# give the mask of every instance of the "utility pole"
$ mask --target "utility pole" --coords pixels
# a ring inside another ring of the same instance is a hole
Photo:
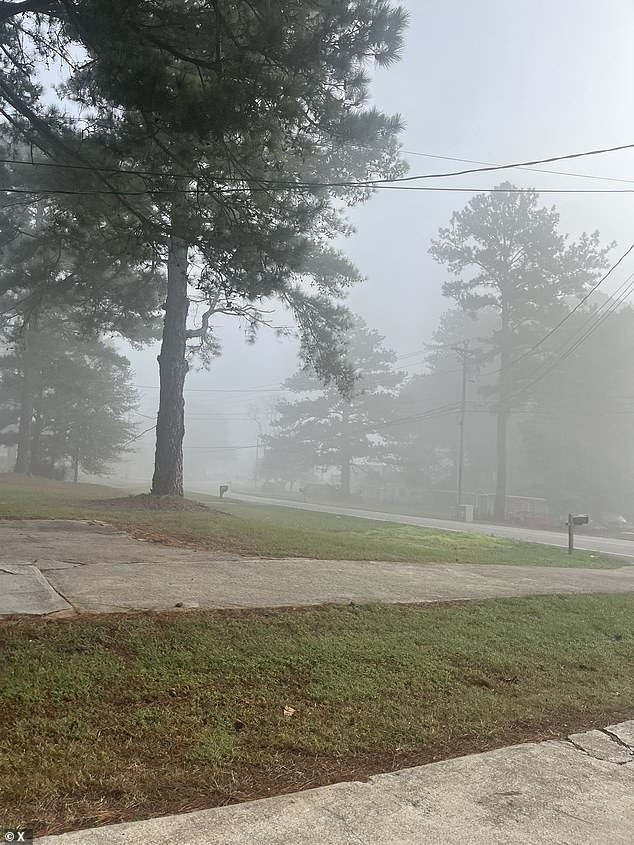
[[[470,358],[476,353],[470,350],[470,340],[466,340],[461,344],[452,347],[462,363],[462,381],[461,398],[459,453],[457,479],[457,504],[461,506],[463,497],[464,452],[467,390],[468,372]]]

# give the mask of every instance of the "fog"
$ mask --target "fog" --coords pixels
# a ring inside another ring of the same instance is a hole
[[[376,71],[372,91],[377,106],[402,115],[405,125],[401,143],[412,174],[468,168],[459,159],[496,163],[520,161],[626,143],[634,133],[634,113],[626,105],[634,79],[634,61],[629,38],[634,22],[634,11],[628,2],[613,2],[603,11],[589,2],[535,2],[528,8],[499,2],[408,3],[411,17],[401,62],[386,70]],[[472,194],[456,192],[435,193],[380,190],[365,204],[349,212],[357,231],[342,246],[367,279],[350,292],[350,307],[385,338],[386,346],[407,357],[398,364],[412,374],[426,371],[424,344],[431,340],[440,316],[452,304],[440,292],[448,273],[427,254],[432,239]],[[188,376],[185,465],[191,471],[203,455],[213,457],[212,484],[236,478],[247,484],[253,470],[254,448],[223,452],[220,463],[216,453],[198,450],[207,442],[201,418],[209,414],[216,446],[254,446],[258,430],[250,415],[255,407],[264,414],[277,395],[272,391],[297,369],[297,344],[262,329],[255,346],[244,343],[244,328],[234,319],[216,321],[223,352],[207,371],[192,370]],[[538,173],[519,170],[461,176],[428,184],[487,189],[508,178],[521,188],[562,189],[628,188],[627,183],[548,174],[548,169],[628,180],[632,171],[632,151],[543,166]],[[575,239],[584,231],[600,230],[603,243],[618,242],[610,257],[615,258],[631,239],[631,208],[634,198],[629,194],[541,194],[541,203],[555,205],[561,216],[560,230]],[[158,378],[155,347],[141,352],[126,349],[142,389],[141,411],[149,416],[156,412]],[[135,475],[151,472],[153,444],[151,432],[135,460]],[[607,294],[616,288],[631,269],[631,261],[601,287]],[[456,417],[444,422],[458,438]]]
[[[400,63],[373,70],[372,96],[377,108],[400,114],[405,125],[399,141],[411,175],[459,170],[476,165],[521,162],[626,144],[634,135],[634,114],[627,104],[634,80],[634,62],[629,38],[634,22],[632,5],[614,0],[600,11],[595,2],[536,2],[529,5],[488,2],[474,4],[465,1],[440,4],[407,2],[410,18]],[[349,293],[348,306],[396,354],[392,365],[410,377],[434,370],[428,344],[437,339],[441,316],[457,304],[441,290],[453,274],[428,253],[434,238],[475,195],[508,180],[519,188],[536,188],[539,206],[555,207],[560,216],[557,231],[574,242],[585,232],[599,231],[601,248],[615,242],[606,260],[606,268],[625,250],[631,240],[632,172],[633,151],[627,150],[527,168],[471,174],[416,183],[438,192],[379,188],[368,201],[349,210],[355,233],[337,243],[366,278]],[[246,342],[248,320],[214,313],[211,324],[223,352],[206,367],[192,357],[186,383],[185,487],[215,490],[220,482],[250,488],[269,481],[278,492],[289,492],[285,480],[269,478],[255,462],[262,459],[278,399],[302,400],[307,394],[289,392],[283,385],[299,367],[298,342],[262,326],[254,343]],[[113,479],[143,485],[151,477],[154,454],[154,429],[159,397],[158,342],[142,347],[115,339],[117,349],[129,359],[140,402],[128,417],[136,432],[131,453],[111,467]],[[465,481],[492,493],[496,457],[482,446],[488,434],[471,418],[486,411],[494,425],[493,399],[470,371],[468,403],[480,402],[480,407],[466,407]],[[509,436],[509,493],[540,488],[540,482],[528,483],[527,454],[519,423],[512,424]],[[414,378],[409,395],[393,394],[392,416],[424,414],[436,404]],[[453,406],[438,435],[429,433],[430,448],[445,449],[448,466],[457,462],[459,412]],[[629,256],[585,305],[588,314],[622,284],[634,266]],[[292,486],[320,479],[336,488],[340,482],[325,461],[287,483]],[[470,478],[476,452],[488,453],[490,480]],[[416,485],[456,488],[455,467],[442,479],[419,481]],[[460,375],[455,383],[446,382],[446,402],[460,403]],[[265,316],[275,324],[292,325],[293,317],[278,308]],[[461,368],[455,351],[448,350],[443,365],[452,371]],[[571,309],[579,298],[570,293],[566,307]],[[629,498],[616,510],[634,508]],[[623,397],[626,401],[630,386],[623,383]],[[317,395],[319,388],[312,385],[307,395]],[[542,358],[533,357],[536,374]],[[623,193],[596,193],[605,188]],[[355,362],[362,375],[365,362]]]

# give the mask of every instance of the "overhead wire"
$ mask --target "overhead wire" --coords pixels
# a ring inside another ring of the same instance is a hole
[[[213,189],[195,188],[188,189],[154,188],[134,191],[121,189],[115,191],[100,189],[79,190],[55,188],[26,188],[0,187],[0,193],[33,196],[121,196],[126,197],[186,195],[207,195],[225,193],[265,193],[275,190],[298,190],[309,191],[314,188],[329,187],[338,187],[334,184],[320,183],[305,184],[291,183],[287,185],[270,185],[266,187],[251,186],[245,187],[218,187]],[[591,195],[616,194],[629,195],[634,193],[634,188],[628,189],[541,188],[495,187],[476,187],[413,186],[389,184],[376,184],[357,182],[351,183],[346,187],[369,188],[376,190],[389,190],[431,192],[466,193],[470,194],[489,193],[524,194],[536,193],[541,194],[584,194]]]
[[[461,404],[458,403],[447,404],[418,413],[395,419],[389,420],[375,427],[379,429],[390,426],[409,422],[420,421],[427,419],[438,418],[436,417],[456,413]]]
[[[291,181],[280,179],[268,179],[258,176],[255,181],[270,186],[282,186],[291,188],[302,187],[362,187],[384,185],[392,185],[430,179],[449,178],[457,176],[531,167],[538,165],[594,156],[634,149],[634,142],[610,147],[600,148],[537,159],[501,164],[492,164],[459,170],[397,177],[357,180],[349,180],[314,182]],[[113,173],[120,172],[129,175],[153,175],[163,177],[168,174],[153,171],[139,171],[89,165],[66,164],[59,162],[35,162],[31,160],[8,159],[0,160],[9,163],[48,166]],[[246,181],[245,177],[215,176],[209,173],[200,175],[223,182],[233,181],[240,183]]]
[[[515,169],[533,173],[539,173],[557,175],[595,180],[632,184],[634,180],[612,177],[557,170],[553,169],[542,169],[534,167],[529,167],[519,166]],[[404,155],[415,156],[450,161],[490,166],[497,166],[492,163],[478,160],[448,156],[438,155],[402,149],[401,151]]]
[[[291,182],[258,178],[258,182],[271,187],[282,186],[286,189],[321,187],[355,187],[398,188],[406,190],[526,193],[535,189],[509,188],[488,188],[482,189],[468,188],[416,186],[403,186],[399,183],[511,169],[531,168],[537,165],[633,149],[634,143],[533,160],[503,164],[488,164],[479,167],[438,173],[351,182]],[[2,163],[24,165],[56,167],[66,169],[96,171],[142,176],[153,175],[163,177],[167,174],[150,171],[37,161],[12,159],[0,159]],[[634,249],[634,242],[599,281],[563,319],[527,351],[505,367],[514,366],[534,351],[556,332],[584,303]],[[111,190],[85,191],[57,189],[25,189],[4,187],[0,192],[36,195],[44,193],[68,195],[114,194]],[[634,193],[634,189],[538,189],[540,193]],[[128,196],[140,196],[150,194],[181,193],[206,193],[198,189],[146,189],[142,191],[115,191]],[[210,392],[275,392],[270,390],[206,389]],[[244,183],[244,177],[224,177],[220,177],[222,182],[234,181]],[[439,158],[452,158],[409,152],[404,153]],[[587,174],[567,174],[571,176],[587,176]],[[488,374],[501,373],[501,368]],[[246,190],[251,191],[258,188],[249,186]],[[146,386],[138,386],[147,389],[157,389]],[[191,392],[203,390],[192,388]],[[411,353],[403,358],[419,353]],[[215,187],[214,191],[223,190]]]
[[[188,388],[184,388],[184,392],[220,393],[276,393],[280,394],[290,392],[283,388],[275,388],[264,385],[259,387],[239,388]],[[149,390],[159,390],[160,385],[147,385],[135,384],[134,387],[138,389]]]
[[[586,331],[574,342],[566,348],[570,342],[570,338],[561,345],[555,354],[555,360],[543,362],[535,372],[535,377],[530,381],[511,394],[510,399],[517,397],[532,387],[544,378],[575,352],[579,347],[621,305],[634,290],[634,273],[628,277],[626,287],[619,296],[614,299],[605,313],[601,315],[598,319],[594,319],[601,309],[597,309],[585,323],[592,323]],[[543,372],[538,371],[545,366]],[[564,354],[557,355],[558,351]],[[579,333],[578,329],[575,334]]]
[[[514,366],[529,356],[558,331],[587,301],[621,264],[634,250],[634,241],[626,250],[610,267],[596,283],[589,290],[575,306],[553,327],[527,350],[513,360],[503,366],[480,374],[483,376],[496,375]]]

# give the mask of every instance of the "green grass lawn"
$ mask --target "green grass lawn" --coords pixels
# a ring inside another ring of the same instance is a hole
[[[624,564],[621,559],[598,553],[579,551],[570,556],[563,549],[482,535],[455,532],[306,511],[263,504],[239,503],[206,496],[193,497],[209,504],[209,512],[179,512],[120,509],[100,506],[98,500],[120,496],[126,505],[129,493],[106,486],[63,483],[31,478],[23,479],[8,474],[0,477],[0,518],[90,518],[111,522],[138,535],[164,542],[188,545],[219,552],[266,557],[310,557],[322,559],[341,559],[422,562],[451,562],[604,568],[619,568]]]
[[[564,735],[582,727],[602,726],[634,716],[634,595],[510,599],[429,607],[377,606],[281,611],[228,612],[96,617],[73,620],[12,622],[0,625],[0,816],[4,824],[21,823],[49,832],[205,807],[319,785],[524,740]]]

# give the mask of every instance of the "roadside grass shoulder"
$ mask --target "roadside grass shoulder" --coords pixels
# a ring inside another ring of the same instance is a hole
[[[6,475],[0,478],[0,518],[46,518],[91,519],[109,522],[140,537],[170,544],[254,557],[300,557],[321,559],[401,561],[422,563],[439,562],[601,568],[621,568],[622,559],[598,553],[576,551],[572,556],[560,548],[511,540],[487,535],[446,531],[262,504],[245,503],[205,496],[191,496],[208,504],[209,511],[189,512],[130,508],[130,493],[103,485],[79,485]],[[118,495],[123,505],[119,511],[112,501]]]

